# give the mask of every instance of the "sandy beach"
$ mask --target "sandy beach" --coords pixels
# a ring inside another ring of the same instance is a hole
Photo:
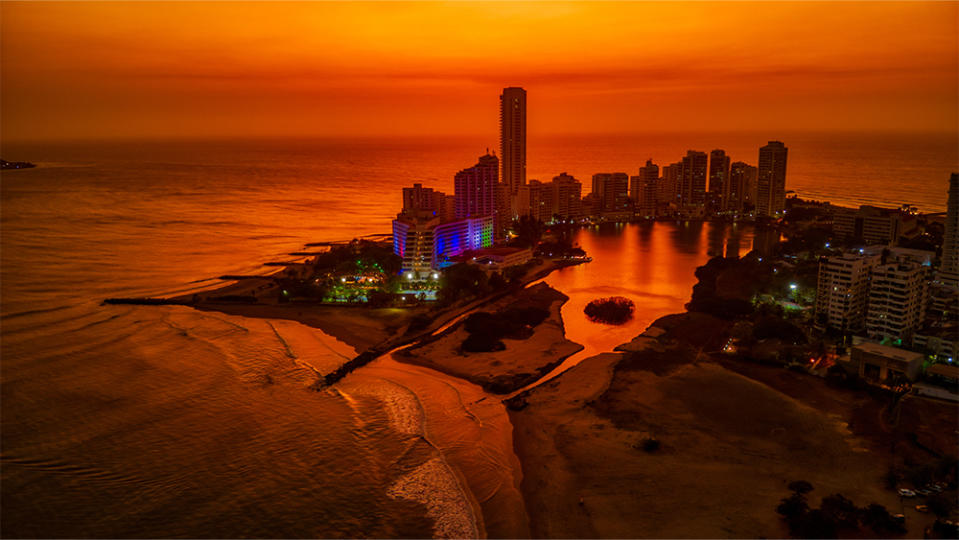
[[[896,460],[890,435],[880,419],[883,403],[866,393],[832,388],[812,376],[711,356],[726,338],[730,323],[699,313],[682,313],[659,318],[643,334],[609,352],[590,357],[563,374],[510,400],[513,448],[523,471],[519,488],[526,508],[510,506],[510,519],[502,520],[502,504],[482,503],[484,521],[497,524],[489,532],[528,530],[531,537],[665,537],[690,538],[785,537],[789,533],[776,508],[793,480],[806,480],[815,487],[808,500],[813,507],[824,497],[838,492],[862,507],[874,502],[907,515],[908,537],[920,537],[931,516],[917,513],[885,486],[883,475]],[[455,306],[441,312],[418,309],[386,309],[275,303],[275,293],[254,304],[216,301],[216,296],[259,293],[270,288],[267,280],[244,280],[199,300],[193,307],[253,317],[291,319],[316,327],[361,350],[409,338],[405,330],[414,315],[425,312],[433,321],[414,335],[424,336],[474,309],[495,313],[514,307],[540,306],[550,315],[522,339],[504,338],[505,351],[465,353],[461,346],[468,335],[462,321],[392,356],[397,361],[424,367],[477,384],[492,393],[507,394],[534,382],[583,347],[566,339],[560,309],[569,298],[544,284]],[[946,433],[951,413],[920,398],[907,403],[902,416],[907,428],[934,425]],[[643,441],[654,437],[661,445],[653,452],[643,451]],[[933,438],[930,444],[949,445],[950,437]],[[480,491],[471,479],[460,479],[476,493]]]

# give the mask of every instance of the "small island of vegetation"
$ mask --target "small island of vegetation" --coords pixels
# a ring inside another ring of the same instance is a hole
[[[584,312],[592,321],[617,325],[622,324],[632,318],[634,310],[634,303],[630,300],[624,297],[615,296],[593,300],[584,308]]]

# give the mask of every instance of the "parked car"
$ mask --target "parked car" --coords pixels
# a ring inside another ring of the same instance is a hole
[[[932,492],[926,489],[919,489],[915,492],[919,495],[924,496],[928,496],[932,494]]]
[[[906,497],[908,498],[917,496],[915,492],[911,490],[903,488],[898,489],[898,494],[902,497]]]
[[[932,484],[926,487],[928,489],[936,493],[939,493],[943,491],[943,487],[941,485],[937,484]]]

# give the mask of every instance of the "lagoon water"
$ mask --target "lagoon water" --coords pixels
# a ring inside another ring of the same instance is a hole
[[[421,139],[400,141],[203,141],[31,144],[2,143],[3,159],[34,161],[39,168],[4,172],[0,184],[0,400],[0,500],[3,537],[318,537],[469,536],[485,530],[516,531],[514,523],[484,521],[477,507],[491,500],[518,501],[511,473],[519,466],[511,452],[511,429],[501,404],[470,384],[383,357],[327,392],[308,391],[316,372],[327,373],[355,351],[321,331],[292,322],[243,318],[176,307],[100,306],[103,297],[165,295],[215,286],[218,274],[253,273],[311,242],[385,232],[400,203],[399,188],[416,181],[450,191],[454,172],[471,164],[492,141],[449,139],[439,145]],[[657,317],[680,310],[689,297],[694,268],[719,251],[747,252],[754,242],[750,227],[687,223],[658,223],[581,229],[576,237],[594,262],[555,273],[545,280],[571,297],[564,311],[568,334],[591,354],[632,338]],[[911,203],[926,211],[943,211],[948,173],[958,168],[956,136],[816,135],[781,137],[790,148],[788,186],[805,196],[841,203]],[[663,166],[691,148],[725,147],[732,157],[754,163],[765,136],[730,136],[570,138],[530,141],[529,177],[546,179],[565,170],[588,184],[591,173],[622,169],[631,173],[650,156]],[[581,309],[591,298],[615,294],[631,297],[639,306],[634,321],[623,327],[605,327],[585,320]]]

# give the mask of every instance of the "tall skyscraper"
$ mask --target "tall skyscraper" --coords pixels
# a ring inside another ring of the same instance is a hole
[[[785,190],[786,166],[788,149],[780,141],[771,141],[759,151],[757,197],[756,204],[756,215],[772,217],[782,213],[785,207]]]
[[[526,91],[519,87],[509,87],[504,89],[500,97],[500,138],[501,148],[500,157],[502,161],[502,181],[507,185],[511,199],[511,206],[512,218],[526,212],[516,206],[516,198],[521,187],[526,184]]]
[[[952,173],[950,179],[947,206],[947,212],[941,261],[937,279],[941,284],[954,288],[959,288],[959,239],[957,235],[959,231],[959,173]]]
[[[478,163],[472,167],[462,170],[455,175],[454,180],[455,213],[456,219],[484,216],[496,216],[497,184],[499,162],[496,156],[488,153],[480,157]]]
[[[682,201],[684,206],[704,206],[707,185],[708,158],[707,153],[689,150],[682,161]]]
[[[730,158],[726,155],[724,150],[717,149],[710,152],[709,173],[709,183],[708,187],[710,206],[715,211],[726,209],[726,192],[729,181],[730,169]]]

